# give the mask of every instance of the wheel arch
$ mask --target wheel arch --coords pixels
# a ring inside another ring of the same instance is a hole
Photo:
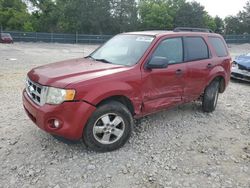
[[[216,80],[219,82],[219,93],[223,93],[225,91],[226,87],[228,84],[229,78],[231,77],[228,77],[227,73],[223,67],[221,66],[217,66],[213,68],[210,72],[208,78],[207,83],[204,89],[205,90],[210,84],[211,83]]]
[[[103,99],[97,103],[96,107],[100,106],[107,103],[111,101],[115,101],[119,102],[127,107],[130,112],[132,115],[133,117],[135,114],[135,110],[134,106],[132,102],[127,96],[121,95],[113,95],[115,96],[110,96]]]
[[[225,77],[221,74],[219,74],[215,76],[210,79],[206,87],[211,83],[214,81],[218,81],[219,83],[219,92],[222,93],[225,91],[226,85]]]

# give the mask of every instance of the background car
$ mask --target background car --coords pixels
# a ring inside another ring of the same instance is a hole
[[[0,33],[0,42],[3,43],[13,43],[14,42],[12,36],[8,33]]]
[[[233,63],[231,77],[237,79],[246,81],[250,82],[250,53],[242,55],[236,57]]]

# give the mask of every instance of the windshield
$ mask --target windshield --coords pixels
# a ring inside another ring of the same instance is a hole
[[[107,63],[129,66],[136,64],[143,55],[153,40],[155,38],[151,36],[135,35],[127,35],[123,34],[125,35],[118,35],[114,37],[107,42],[101,47],[94,52],[88,57],[90,57],[98,61],[98,60]]]
[[[4,37],[10,37],[10,34],[6,33],[1,33],[1,36]]]

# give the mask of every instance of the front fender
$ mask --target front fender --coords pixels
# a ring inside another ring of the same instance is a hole
[[[118,96],[123,96],[128,98],[132,103],[134,107],[135,112],[137,115],[140,111],[141,100],[140,85],[141,84],[134,82],[130,84],[126,82],[118,81],[116,82],[111,82],[105,83],[95,84],[95,87],[84,88],[84,91],[80,92],[79,99],[82,100],[86,101],[96,106],[98,104],[102,101],[111,97]]]

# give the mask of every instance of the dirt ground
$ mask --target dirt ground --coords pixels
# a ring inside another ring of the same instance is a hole
[[[57,139],[37,128],[28,118],[23,110],[21,96],[26,74],[31,68],[56,61],[88,55],[97,46],[61,44],[31,43],[16,43],[12,45],[0,44],[0,153],[0,187],[84,187],[88,188],[95,187],[125,187],[191,187],[195,188],[210,187],[250,187],[250,84],[236,81],[232,81],[224,94],[220,95],[216,111],[210,114],[202,113],[199,101],[177,107],[171,110],[158,113],[144,118],[137,123],[133,136],[125,146],[119,150],[108,153],[99,153],[87,151],[82,142],[73,142]],[[229,45],[232,57],[242,53],[250,52],[250,44],[243,45]]]

